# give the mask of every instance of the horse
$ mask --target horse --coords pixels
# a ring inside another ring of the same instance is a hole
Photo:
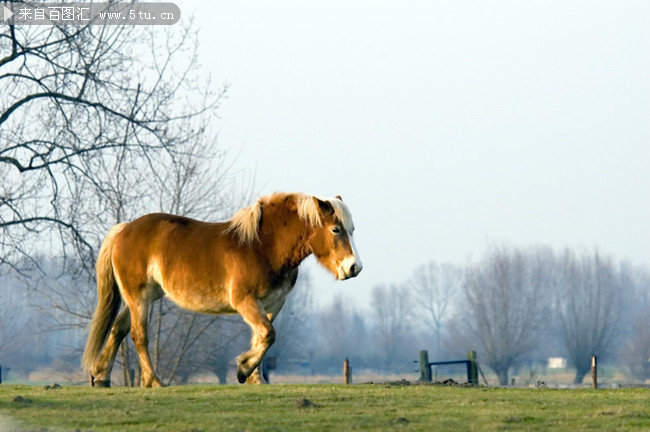
[[[148,320],[153,302],[165,296],[184,309],[210,314],[239,313],[252,330],[250,349],[237,357],[237,379],[241,383],[261,384],[265,382],[259,367],[265,354],[276,338],[272,323],[296,282],[299,264],[311,254],[339,281],[355,277],[363,270],[353,237],[354,227],[350,210],[340,197],[326,198],[299,193],[277,193],[257,198],[255,203],[236,212],[229,221],[212,223],[164,213],[153,213],[112,227],[101,246],[96,264],[98,301],[89,328],[89,334],[82,359],[84,370],[90,373],[91,386],[110,387],[110,376],[120,343],[130,331],[138,355],[141,368],[141,386],[146,387],[161,387],[162,383],[154,371],[148,351]]]

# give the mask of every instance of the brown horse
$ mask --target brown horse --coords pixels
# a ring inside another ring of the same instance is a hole
[[[148,319],[153,302],[165,295],[181,307],[194,311],[212,314],[239,313],[252,330],[251,349],[237,357],[239,382],[262,383],[263,379],[258,368],[266,352],[274,342],[275,332],[272,323],[296,281],[299,264],[312,253],[321,264],[341,280],[357,276],[362,268],[352,237],[354,228],[350,212],[340,197],[325,199],[297,193],[277,193],[257,199],[256,203],[239,211],[226,223],[209,223],[167,214],[148,214],[131,222],[114,225],[103,242],[96,264],[98,299],[82,361],[84,368],[91,373],[91,385],[110,386],[110,375],[119,345],[130,330],[141,364],[141,386],[148,387],[162,385],[152,366],[148,350]],[[126,306],[119,312],[122,299]]]

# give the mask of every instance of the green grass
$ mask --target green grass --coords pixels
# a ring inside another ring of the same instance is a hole
[[[650,389],[566,389],[469,388],[428,386],[353,385],[190,386],[149,389],[68,387],[46,390],[41,387],[2,384],[0,388],[0,430],[41,431],[258,431],[425,430],[429,431],[560,430],[650,430]],[[306,398],[317,406],[303,407],[298,402]],[[13,402],[17,395],[30,401]]]

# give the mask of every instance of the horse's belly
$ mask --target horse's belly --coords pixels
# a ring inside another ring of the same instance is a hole
[[[222,296],[211,294],[213,295],[196,292],[198,290],[184,290],[162,289],[166,292],[167,297],[179,306],[185,309],[193,311],[212,314],[229,313],[234,313],[235,311],[230,304],[230,303],[220,298]]]
[[[214,289],[205,287],[189,286],[170,284],[158,284],[169,299],[182,308],[193,311],[212,314],[229,313],[234,313],[235,311],[228,300],[228,296],[225,290]]]
[[[164,279],[158,263],[154,262],[148,267],[149,282],[159,286],[168,298],[180,307],[193,311],[214,314],[235,312],[229,301],[229,296],[226,289],[222,288],[209,286],[206,281],[188,280],[188,278],[172,274]]]

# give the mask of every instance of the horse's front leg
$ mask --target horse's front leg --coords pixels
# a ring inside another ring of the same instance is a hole
[[[237,375],[239,383],[244,383],[247,379],[261,363],[265,353],[273,343],[275,339],[275,331],[260,302],[252,296],[248,296],[238,303],[235,307],[237,311],[251,328],[252,332],[251,349],[237,357],[238,369]]]
[[[247,384],[268,384],[268,383],[264,376],[263,369],[263,361],[251,374],[246,381]],[[275,318],[280,310],[284,304],[286,296],[284,298],[280,299],[277,303],[273,304],[266,308],[267,310],[267,317],[272,324]]]

